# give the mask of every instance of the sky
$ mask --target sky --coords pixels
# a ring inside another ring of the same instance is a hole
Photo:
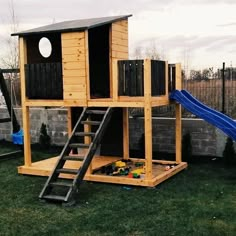
[[[134,15],[129,18],[129,54],[130,58],[134,57],[137,48],[141,48],[144,52],[149,48],[155,48],[162,58],[171,63],[175,63],[180,62],[185,70],[211,68],[216,69],[221,67],[224,61],[227,67],[236,67],[236,0],[118,0],[43,0],[0,0],[0,41],[1,47],[0,54],[0,58],[4,56],[7,52],[4,48],[4,44],[12,31],[11,22],[11,1],[13,5],[18,25],[18,31],[26,30],[49,24],[69,20],[130,14]]]

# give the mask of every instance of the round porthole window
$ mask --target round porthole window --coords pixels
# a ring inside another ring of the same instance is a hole
[[[45,58],[51,57],[50,56],[52,52],[52,47],[51,43],[49,39],[45,37],[44,37],[40,39],[39,43],[38,47],[39,45],[39,51],[41,55]]]

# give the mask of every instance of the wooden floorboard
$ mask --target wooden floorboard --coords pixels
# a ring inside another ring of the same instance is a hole
[[[134,179],[136,178],[130,178],[127,176],[110,176],[97,171],[93,174],[88,174],[85,176],[85,180],[90,181],[118,184],[120,184],[153,187],[168,179],[184,169],[187,168],[187,163],[183,162],[178,164],[172,161],[168,162],[169,161],[162,161],[154,160],[152,167],[152,179],[145,179],[145,174],[142,174],[140,178]],[[49,176],[55,165],[59,157],[53,157],[48,159],[32,163],[32,166],[18,166],[18,173],[23,174],[29,175],[44,176]],[[102,167],[113,163],[118,160],[123,159],[120,157],[95,156],[92,163],[92,171],[98,170]],[[80,168],[80,162],[76,161],[67,161],[65,168]],[[65,178],[73,178],[73,175],[66,175],[62,174],[61,177]],[[136,162],[140,160],[141,163],[145,159],[130,159]]]

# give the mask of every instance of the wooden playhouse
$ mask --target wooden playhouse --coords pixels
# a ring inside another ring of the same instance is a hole
[[[159,160],[152,160],[152,107],[163,106],[173,103],[169,99],[169,90],[174,88],[181,89],[181,71],[180,64],[168,64],[167,62],[147,59],[141,60],[128,60],[128,19],[131,15],[107,17],[62,22],[14,34],[19,36],[20,54],[20,68],[22,100],[23,127],[24,131],[24,165],[17,168],[19,173],[33,175],[50,176],[39,198],[69,202],[77,191],[82,180],[121,184],[153,187],[186,168],[187,164],[181,161],[181,105],[176,102],[176,161]],[[68,140],[64,147],[60,156],[33,163],[31,158],[30,127],[30,120],[29,111],[30,107],[43,107],[66,107],[68,111]],[[129,108],[144,108],[144,132],[145,154],[141,159],[129,158]],[[141,162],[143,171],[138,178],[132,178],[127,175],[117,175],[107,174],[106,169],[121,160],[127,165]],[[51,44],[51,54],[45,57],[40,54],[39,43],[42,38],[47,38]],[[173,167],[168,170],[164,168],[167,164]]]

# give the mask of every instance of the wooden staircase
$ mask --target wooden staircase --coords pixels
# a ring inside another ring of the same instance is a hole
[[[112,108],[84,108],[72,132],[59,157],[59,159],[51,175],[48,179],[43,188],[39,196],[40,199],[48,201],[56,201],[64,203],[74,203],[76,198],[76,194],[78,193],[78,189],[83,180],[84,177],[96,151],[105,131],[111,117]],[[82,163],[79,169],[65,168],[65,164],[69,161],[77,161]],[[84,155],[71,155],[73,150],[80,151],[84,148]],[[74,179],[65,178],[61,178],[59,174],[70,175],[74,175]],[[85,126],[87,126],[89,130],[84,130]],[[86,138],[90,142],[83,142]]]

